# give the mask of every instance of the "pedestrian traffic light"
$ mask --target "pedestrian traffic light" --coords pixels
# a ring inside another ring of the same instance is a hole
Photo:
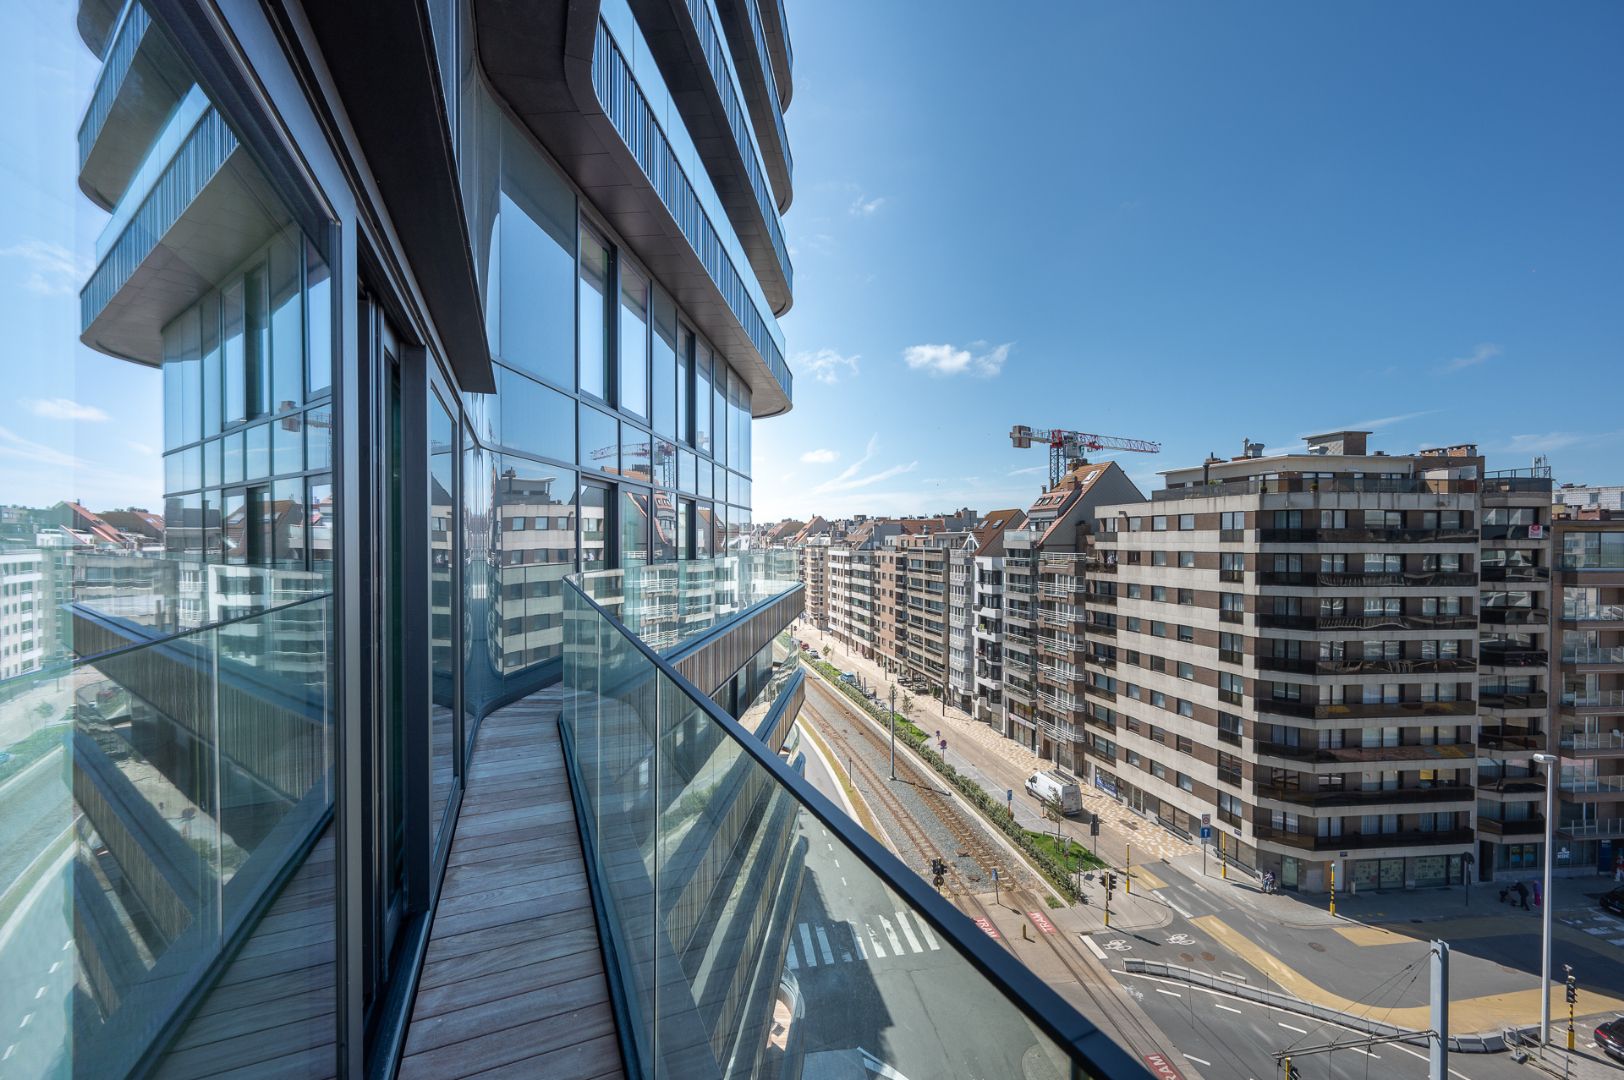
[[[1092,815],[1090,823],[1090,834],[1094,837],[1098,837],[1100,830],[1099,814],[1097,812]]]

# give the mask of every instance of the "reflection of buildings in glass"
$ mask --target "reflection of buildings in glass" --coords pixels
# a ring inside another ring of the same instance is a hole
[[[41,666],[47,651],[47,631],[44,620],[49,595],[46,558],[43,552],[31,549],[18,551],[0,550],[0,680],[34,671]]]
[[[502,672],[507,673],[562,655],[562,578],[574,570],[576,513],[572,475],[559,476],[547,466],[512,457],[498,480],[496,515],[498,527],[492,543],[498,548],[500,589],[499,651]],[[597,506],[582,516],[582,544],[595,544],[601,552],[605,542],[605,509]]]

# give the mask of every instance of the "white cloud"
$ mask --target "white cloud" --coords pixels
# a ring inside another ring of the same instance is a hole
[[[1044,473],[1047,467],[1039,465],[1010,470],[1006,475],[1013,476],[1034,475]]]
[[[131,440],[126,440],[126,444],[132,451],[143,456],[156,456],[158,451],[149,445],[139,442]]]
[[[34,414],[48,419],[85,422],[103,422],[110,419],[109,415],[99,408],[82,404],[67,398],[53,398],[26,402]]]
[[[802,462],[817,464],[827,464],[832,463],[838,459],[839,455],[837,451],[823,448],[806,451],[799,457]]]
[[[45,296],[73,295],[77,293],[93,268],[88,262],[62,246],[44,240],[32,239],[0,249],[0,256],[21,259],[29,270],[23,281],[23,287],[31,292]]]
[[[828,384],[838,383],[844,377],[854,377],[858,374],[860,355],[844,356],[830,348],[821,348],[813,352],[801,352],[792,359],[792,369],[806,372],[818,381]]]
[[[1542,454],[1575,447],[1599,444],[1615,440],[1624,435],[1624,431],[1590,433],[1557,431],[1537,434],[1517,434],[1512,436],[1504,448],[1505,453]]]
[[[43,465],[73,469],[84,469],[88,467],[80,459],[56,449],[27,439],[4,427],[0,427],[0,457],[8,457]]]
[[[887,201],[886,197],[880,196],[869,198],[864,194],[859,194],[849,208],[850,215],[856,217],[873,217],[883,206]]]
[[[989,348],[986,342],[974,342],[964,348],[946,344],[931,344],[908,346],[903,353],[903,358],[910,370],[923,370],[934,376],[951,376],[966,374],[989,378],[997,376],[1001,372],[1013,343],[1007,343]]]
[[[1503,351],[1499,345],[1491,343],[1478,343],[1469,355],[1451,359],[1444,367],[1445,372],[1454,372],[1480,365],[1500,355]]]
[[[864,473],[863,469],[872,459],[878,447],[877,433],[869,439],[862,457],[850,465],[835,477],[812,488],[811,494],[828,494],[858,490],[913,471],[920,465],[917,460],[911,462],[889,466],[876,472]]]

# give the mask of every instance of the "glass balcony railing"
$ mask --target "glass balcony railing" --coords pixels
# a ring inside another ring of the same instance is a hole
[[[661,660],[657,653],[571,580],[565,582],[564,739],[630,1075],[639,1078],[833,1075],[956,1076],[973,1060],[983,1076],[1145,1076],[1143,1068],[814,789],[777,756]]]
[[[0,814],[9,838],[0,848],[0,970],[17,975],[0,988],[0,1019],[13,1033],[5,1075],[55,1076],[70,1062],[73,1075],[120,1077],[135,1071],[156,1042],[172,1037],[174,1020],[196,1006],[195,992],[219,975],[220,962],[260,927],[268,896],[287,884],[329,816],[334,789],[332,600],[323,595],[193,631],[114,647],[111,632],[94,646],[74,636],[80,657],[0,684]],[[280,1029],[279,1041],[293,1053],[332,1043],[331,988],[336,955],[332,921],[295,920],[279,923],[263,953],[300,957],[301,973],[291,977],[278,1005],[318,1019]]]
[[[580,589],[658,653],[668,653],[698,638],[752,606],[777,597],[798,586],[793,551],[769,550],[710,559],[642,565],[612,570],[591,571],[577,576]]]

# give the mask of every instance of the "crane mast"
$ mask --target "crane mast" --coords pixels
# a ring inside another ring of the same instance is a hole
[[[1013,426],[1010,435],[1013,447],[1020,449],[1030,448],[1037,443],[1046,444],[1049,450],[1049,488],[1055,487],[1063,475],[1089,452],[1112,450],[1146,453],[1158,453],[1162,445],[1157,442],[1133,438],[1103,435],[1066,429],[1044,429],[1018,424]]]

